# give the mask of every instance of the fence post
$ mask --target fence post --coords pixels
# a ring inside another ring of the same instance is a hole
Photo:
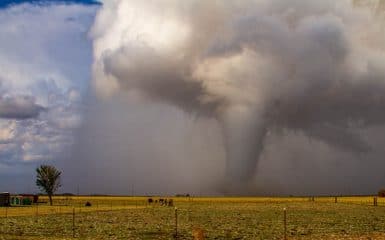
[[[39,213],[38,210],[38,205],[40,204],[36,203],[36,222],[38,222]]]
[[[73,208],[72,221],[72,226],[73,238],[75,238],[75,208]]]
[[[378,205],[377,201],[377,197],[374,197],[373,200],[373,205],[376,206]]]
[[[337,203],[337,197],[335,197],[335,203]]]
[[[284,240],[287,240],[287,212],[286,208],[282,209],[284,210]]]
[[[176,206],[175,209],[175,239],[178,239],[178,210]]]
[[[7,219],[8,215],[8,204],[5,208],[5,216]]]

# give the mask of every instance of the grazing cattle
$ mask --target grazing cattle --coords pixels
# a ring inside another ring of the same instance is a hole
[[[152,204],[153,203],[153,199],[151,198],[149,198],[148,201],[149,204]]]

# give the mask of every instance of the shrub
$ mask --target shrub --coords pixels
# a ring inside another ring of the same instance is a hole
[[[24,198],[22,201],[22,204],[25,205],[31,205],[32,204],[32,200],[28,198]]]

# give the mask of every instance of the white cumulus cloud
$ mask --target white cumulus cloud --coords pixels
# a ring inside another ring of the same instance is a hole
[[[90,75],[90,69],[92,52],[88,35],[89,30],[99,5],[60,4],[24,4],[16,5],[0,10],[0,155],[0,172],[5,169],[10,173],[18,173],[23,172],[23,165],[35,162],[48,161],[60,159],[73,143],[74,130],[81,124],[83,103],[83,97],[87,92]],[[30,173],[33,169],[29,168]]]

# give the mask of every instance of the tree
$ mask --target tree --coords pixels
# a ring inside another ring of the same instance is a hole
[[[45,165],[41,165],[36,169],[37,175],[36,184],[42,191],[46,192],[49,198],[49,201],[51,206],[53,205],[52,201],[52,197],[55,192],[61,187],[61,182],[60,180],[61,172],[58,170],[53,166]]]

